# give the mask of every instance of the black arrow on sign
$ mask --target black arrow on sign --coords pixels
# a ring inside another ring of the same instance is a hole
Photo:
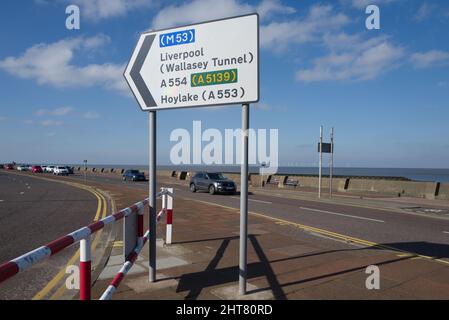
[[[157,106],[155,101],[143,79],[140,73],[142,67],[151,47],[155,37],[154,33],[151,35],[147,36],[144,40],[136,59],[130,73],[131,78],[137,88],[145,103],[146,107],[152,107]]]

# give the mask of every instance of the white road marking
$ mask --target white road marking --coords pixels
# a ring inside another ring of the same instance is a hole
[[[449,234],[449,231],[443,231],[443,233],[448,234]]]
[[[0,202],[4,202],[4,200],[0,200]]]
[[[311,211],[319,212],[324,213],[341,216],[358,219],[371,221],[376,222],[383,223],[386,221],[380,220],[369,218],[351,215],[339,213],[329,211],[314,209],[312,208],[300,207],[300,209]]]
[[[253,199],[248,198],[249,201],[260,202],[258,203],[272,204],[272,202],[259,200]],[[230,197],[236,199],[241,199],[238,197]]]
[[[25,192],[20,192],[21,195],[25,194],[23,193]]]

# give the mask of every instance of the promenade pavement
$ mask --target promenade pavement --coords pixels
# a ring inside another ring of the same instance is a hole
[[[158,226],[157,262],[158,268],[156,283],[148,283],[148,243],[144,248],[140,257],[113,297],[113,299],[341,299],[449,299],[449,268],[446,264],[405,253],[343,240],[337,236],[278,219],[255,214],[249,215],[248,264],[248,295],[242,297],[237,295],[238,281],[239,216],[237,210],[181,198],[174,196],[173,245],[164,245],[165,227],[164,220]],[[123,263],[121,235],[118,231],[108,264],[93,286],[93,298],[99,298]],[[131,203],[146,197],[145,191],[122,188],[113,190],[114,186],[108,186],[109,192],[118,197],[118,202]],[[380,272],[380,289],[367,289],[366,282],[369,275],[365,272],[369,265],[378,265]]]

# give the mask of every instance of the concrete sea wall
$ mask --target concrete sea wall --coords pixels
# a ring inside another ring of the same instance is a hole
[[[390,195],[401,197],[402,196],[421,198],[434,199],[449,200],[449,184],[445,184],[437,182],[427,182],[400,180],[386,179],[372,177],[368,178],[350,177],[337,177],[333,179],[332,189],[339,192],[358,193],[368,193]],[[261,176],[257,174],[249,174],[249,184],[256,187],[264,186],[266,188],[280,188],[295,189],[299,190],[304,189],[314,189],[318,188],[318,177],[314,176],[282,175],[283,174]],[[158,170],[158,176],[169,177],[182,181],[188,182],[195,172],[183,171]],[[88,167],[86,171],[101,174],[111,174],[122,175],[126,169],[118,167],[116,168],[96,168]],[[226,176],[234,181],[239,187],[240,183],[240,173],[225,173]],[[329,190],[329,177],[322,177],[322,186],[323,190]],[[84,172],[84,167],[74,167],[75,171]],[[144,170],[145,175],[148,176],[148,170]]]

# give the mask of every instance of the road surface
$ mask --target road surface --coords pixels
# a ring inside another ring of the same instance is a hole
[[[6,262],[83,226],[89,223],[94,219],[98,206],[98,200],[95,195],[85,190],[65,184],[0,171],[0,263]],[[77,250],[77,246],[73,246],[53,257],[31,268],[0,284],[0,299],[30,299],[52,279]]]
[[[376,209],[349,205],[333,204],[318,201],[293,199],[284,197],[261,195],[249,195],[249,210],[254,212],[304,225],[322,229],[409,252],[442,260],[449,264],[449,219],[444,219],[390,211],[383,209]],[[176,196],[213,203],[238,209],[240,204],[238,195],[210,195],[206,193],[191,193],[187,186],[175,185]],[[97,182],[111,184],[146,190],[148,189],[148,182],[123,182],[119,176],[107,175],[103,176],[97,175],[88,175],[87,180]],[[75,175],[74,179],[84,179],[81,175]]]

